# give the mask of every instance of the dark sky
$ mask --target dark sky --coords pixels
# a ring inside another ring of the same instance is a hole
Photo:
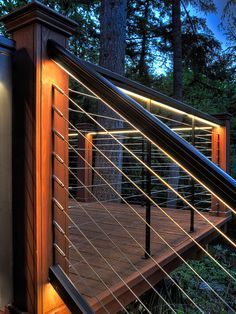
[[[225,48],[226,48],[226,43],[227,45],[225,34],[224,36],[224,31],[221,29],[219,29],[219,25],[221,21],[221,17],[222,15],[223,9],[227,0],[214,0],[214,2],[217,8],[217,12],[206,15],[200,12],[193,9],[194,8],[188,8],[190,9],[190,13],[201,17],[206,18],[208,27],[212,30],[215,35],[216,38],[222,43],[222,47]]]

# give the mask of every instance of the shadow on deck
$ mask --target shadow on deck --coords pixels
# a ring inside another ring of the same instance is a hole
[[[143,278],[142,275],[153,285],[157,283],[166,276],[163,272],[152,259],[144,259],[144,251],[111,216],[98,203],[80,203],[81,207],[71,201],[70,215],[89,240],[86,240],[79,230],[73,226],[69,225],[69,236],[82,256],[82,258],[74,248],[70,248],[70,263],[74,266],[70,268],[70,277],[77,287],[80,292],[84,295],[90,304],[97,313],[103,313],[102,304],[113,314],[120,309],[120,305],[115,299],[112,293],[118,298],[124,306],[128,305],[135,298],[124,282],[139,296],[151,288]],[[152,225],[157,232],[168,242],[171,247],[185,258],[196,257],[199,253],[199,247],[157,208],[152,208]],[[145,226],[143,221],[124,204],[116,203],[105,203],[106,207],[109,211],[132,235],[144,248],[145,234]],[[151,241],[151,250],[152,256],[168,273],[181,264],[181,261],[176,255],[158,236],[152,232]],[[198,242],[204,245],[211,241],[215,235],[215,229],[209,225],[210,224],[197,214],[195,214],[195,232],[189,234]],[[176,209],[166,209],[165,211],[183,228],[188,232],[189,228],[190,212]],[[218,227],[223,227],[229,218],[214,217],[206,213],[207,218]],[[145,213],[144,208],[139,205],[131,205],[135,210],[144,217]],[[88,213],[105,232],[114,243],[111,242],[107,237],[86,214],[84,210]],[[129,261],[123,256],[117,247],[128,257]],[[101,255],[95,250],[89,242],[90,241],[94,245]],[[94,271],[86,264],[87,261]],[[107,264],[101,256],[105,257]],[[100,277],[105,282],[101,282]]]

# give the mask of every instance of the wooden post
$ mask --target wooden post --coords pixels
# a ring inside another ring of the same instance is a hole
[[[212,133],[212,161],[218,165],[221,169],[230,174],[230,121],[232,117],[231,115],[227,113],[220,114],[214,115],[216,118],[224,122],[223,126],[213,128]],[[212,202],[211,215],[226,216],[230,215],[230,211],[226,207],[226,206],[217,200],[216,197],[212,196]]]
[[[93,172],[90,166],[89,165],[93,166],[92,165],[93,161],[93,145],[92,147],[93,136],[89,131],[89,130],[94,131],[94,125],[88,124],[89,123],[85,123],[77,125],[77,128],[82,132],[84,136],[83,136],[79,134],[78,137],[78,143],[79,153],[82,157],[78,156],[77,159],[77,165],[78,169],[77,174],[78,178],[82,181],[81,185],[78,181],[77,184],[77,199],[82,202],[88,202],[92,201],[93,198],[91,194],[87,189],[83,187],[83,185],[87,186],[91,186],[88,188],[92,191],[91,185],[92,185],[93,180],[92,179],[92,172]]]
[[[52,83],[61,87],[64,91],[68,92],[68,75],[48,58],[46,49],[47,39],[53,39],[65,47],[67,38],[76,27],[75,23],[36,1],[21,8],[2,18],[8,32],[16,42],[16,52],[14,60],[13,143],[13,223],[14,232],[13,236],[14,254],[14,301],[13,306],[18,312],[41,313],[66,313],[67,311],[62,301],[48,282],[48,270],[52,263],[52,148]],[[63,108],[63,112],[67,111],[67,99],[61,95],[57,95],[57,100]],[[64,194],[60,200],[66,209],[66,198]],[[66,149],[61,148],[62,156],[66,161]],[[67,175],[65,170],[62,175],[65,179]]]
[[[0,148],[0,224],[0,248],[1,246],[0,255],[0,309],[11,302],[12,302],[12,265],[13,261],[12,254],[12,149],[11,145],[12,141],[12,61],[12,54],[14,50],[14,42],[0,36]]]

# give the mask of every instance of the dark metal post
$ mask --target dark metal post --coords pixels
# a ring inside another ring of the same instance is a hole
[[[195,197],[195,181],[192,177],[191,182],[191,203],[194,207]],[[193,208],[191,208],[190,213],[190,232],[194,232],[194,212]],[[192,128],[191,143],[194,147],[195,145],[195,120],[193,116],[192,121]]]
[[[151,232],[150,228],[151,220],[151,204],[150,200],[146,197],[146,224],[145,229],[146,227],[145,242],[145,258],[149,258],[149,257],[151,253]],[[150,141],[146,141],[146,163],[150,168],[151,166],[152,158],[151,153],[152,155],[152,149]],[[152,190],[151,184],[152,176],[150,172],[151,171],[146,170],[146,193],[150,198],[151,196],[151,188]],[[147,110],[151,112],[151,99],[147,106]]]
[[[11,57],[14,47],[14,41],[6,39],[0,36],[0,148],[0,174],[1,172],[0,181],[0,237],[1,241],[0,260],[0,309],[12,302],[12,160],[12,114],[12,80]]]
[[[143,165],[142,164],[141,177],[141,188],[144,192],[145,188],[145,178],[146,178],[145,174],[145,170]],[[142,141],[141,145],[142,155],[142,161],[145,162],[145,141],[143,135],[141,141]],[[141,206],[144,206],[145,202],[145,198],[143,195],[141,202]]]

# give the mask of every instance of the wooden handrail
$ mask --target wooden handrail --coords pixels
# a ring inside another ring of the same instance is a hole
[[[136,128],[140,130],[144,135],[161,149],[184,169],[214,194],[230,208],[236,208],[236,181],[225,172],[208,159],[195,148],[184,140],[158,119],[146,110],[134,100],[123,93],[109,81],[67,50],[52,40],[48,40],[48,56],[58,63],[72,76],[77,79],[89,89],[93,92],[103,101],[108,104]]]

